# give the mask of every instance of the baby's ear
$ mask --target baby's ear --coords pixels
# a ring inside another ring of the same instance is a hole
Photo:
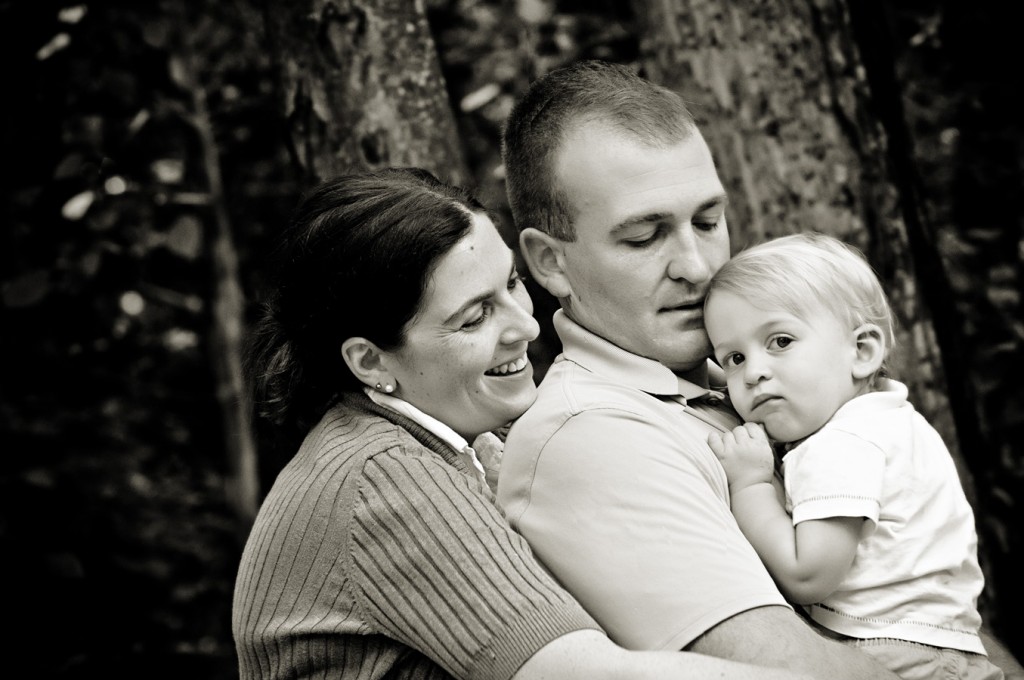
[[[884,360],[886,350],[884,337],[880,327],[875,324],[863,324],[854,330],[855,354],[853,365],[853,378],[858,379],[865,379],[869,378],[879,371]]]

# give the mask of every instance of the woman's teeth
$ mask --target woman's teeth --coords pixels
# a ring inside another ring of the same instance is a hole
[[[523,356],[513,361],[489,370],[485,372],[485,375],[505,375],[518,372],[524,369],[529,361],[525,353]]]

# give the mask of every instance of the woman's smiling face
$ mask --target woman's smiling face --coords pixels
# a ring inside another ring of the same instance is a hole
[[[427,284],[418,312],[405,328],[403,346],[384,354],[385,365],[397,384],[396,395],[452,428],[471,442],[480,433],[498,428],[522,414],[535,400],[536,392],[531,365],[526,355],[528,343],[538,336],[539,326],[532,316],[533,304],[515,269],[515,258],[488,217],[474,213],[472,230],[439,260]]]

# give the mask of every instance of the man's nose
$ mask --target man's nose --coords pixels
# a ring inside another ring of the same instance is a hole
[[[703,283],[709,280],[713,273],[701,245],[695,234],[691,225],[687,225],[674,234],[667,273],[670,278],[677,280],[684,280],[691,283]]]

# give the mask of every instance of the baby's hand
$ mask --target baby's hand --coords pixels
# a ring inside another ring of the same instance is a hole
[[[771,483],[774,475],[774,459],[770,443],[762,427],[754,423],[747,423],[723,434],[713,433],[708,436],[709,446],[722,463],[728,478],[730,488],[733,492],[761,482]]]

